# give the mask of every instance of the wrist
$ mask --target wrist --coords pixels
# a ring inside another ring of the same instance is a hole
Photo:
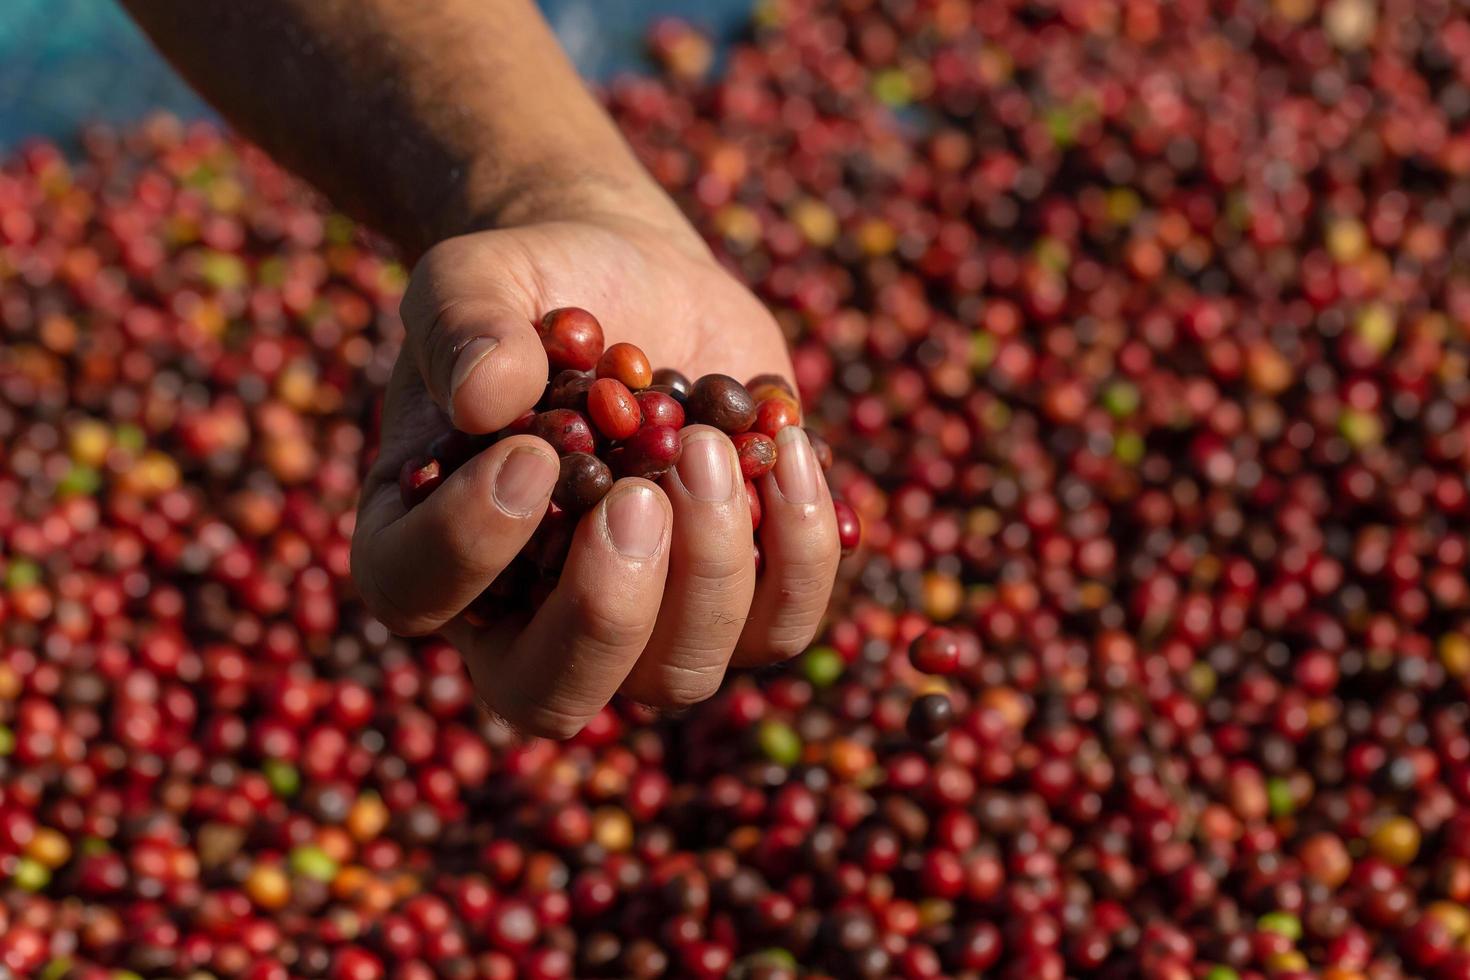
[[[703,251],[704,245],[675,204],[642,167],[618,136],[610,146],[555,152],[537,160],[510,167],[488,155],[484,167],[466,166],[463,178],[425,228],[426,240],[405,244],[419,253],[439,240],[475,232],[559,221],[578,221],[609,225],[638,223]]]
[[[506,228],[553,221],[582,220],[592,215],[613,216],[645,215],[649,211],[665,208],[678,213],[645,171],[630,157],[625,161],[609,161],[610,154],[604,154],[597,162],[584,165],[548,163],[527,168],[498,182],[485,194],[479,196],[463,219],[475,229]]]

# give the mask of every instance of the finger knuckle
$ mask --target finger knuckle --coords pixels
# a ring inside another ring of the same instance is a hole
[[[421,254],[412,271],[410,285],[431,289],[437,286],[445,275],[463,267],[472,257],[469,253],[473,242],[462,235],[439,240]]]
[[[746,578],[753,576],[754,564],[751,555],[712,554],[698,557],[690,562],[683,576],[688,588],[705,592],[713,597],[722,599],[732,594],[739,594],[732,591],[743,585]]]
[[[777,562],[779,595],[781,606],[799,609],[824,608],[835,577],[837,562],[824,559],[816,560],[790,558]]]
[[[506,557],[498,546],[487,546],[486,535],[492,530],[478,514],[471,517],[448,510],[425,511],[417,529],[423,540],[434,542],[441,573],[451,582],[491,581],[504,569]],[[498,532],[504,533],[510,529],[501,527]],[[480,498],[489,500],[488,492]]]
[[[394,635],[410,638],[431,635],[434,631],[432,623],[423,617],[403,611],[381,593],[374,599],[366,601],[369,611]]]
[[[432,627],[421,617],[401,611],[384,597],[379,596],[375,599],[364,599],[369,611],[394,635],[410,638],[430,635],[433,631]]]
[[[766,653],[772,662],[783,662],[797,656],[806,650],[815,635],[815,626],[793,622],[783,622],[773,625],[766,643]]]
[[[583,716],[566,713],[545,705],[531,706],[523,712],[520,720],[511,720],[514,727],[527,736],[563,741],[576,736],[586,724],[589,719]]]
[[[828,602],[835,575],[835,563],[824,560],[793,560],[779,564],[779,579],[775,582],[774,613],[760,645],[762,654],[771,662],[785,661],[802,653],[813,640]]]
[[[563,728],[555,724],[555,718],[543,714],[533,705],[508,696],[503,692],[494,689],[479,692],[479,703],[489,716],[520,738],[538,738],[561,739],[571,736],[562,734]]]
[[[657,684],[650,698],[653,707],[675,709],[689,707],[706,701],[720,689],[725,672],[724,661],[692,664],[667,664],[660,672]]]
[[[522,736],[562,740],[576,736],[605,704],[605,699],[597,700],[595,695],[586,696],[567,690],[532,690],[516,684],[481,690],[481,697],[506,724]]]
[[[610,651],[619,651],[642,645],[651,628],[651,623],[644,622],[636,615],[614,602],[586,596],[581,596],[571,603],[571,612],[575,632],[598,646]]]

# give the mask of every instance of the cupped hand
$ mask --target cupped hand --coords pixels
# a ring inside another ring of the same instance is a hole
[[[455,471],[423,504],[405,512],[395,483],[400,466],[452,426],[469,433],[496,432],[536,405],[547,380],[547,360],[533,323],[548,309],[580,305],[598,316],[609,344],[626,340],[644,349],[654,366],[740,378],[771,372],[792,377],[786,344],[773,318],[749,292],[721,269],[689,227],[662,205],[637,218],[603,208],[444,240],[424,255],[414,270],[402,307],[407,339],[386,395],[380,451],[365,483],[353,545],[353,576],[368,605],[395,633],[442,633],[462,651],[482,704],[516,728],[530,735],[568,738],[620,691],[638,702],[668,709],[701,701],[717,689],[728,666],[762,665],[795,655],[813,638],[829,598],[840,553],[831,494],[804,433],[796,426],[780,433],[777,467],[761,479],[763,573],[755,575],[749,507],[735,452],[727,436],[706,426],[687,427],[680,461],[658,483],[626,478],[581,519],[558,584],[541,605],[485,624],[463,612],[525,546],[547,510],[559,463],[550,445],[527,434],[501,440]]]

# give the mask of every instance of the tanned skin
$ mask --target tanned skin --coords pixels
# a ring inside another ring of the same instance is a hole
[[[784,432],[776,471],[763,477],[762,576],[755,575],[744,486],[728,439],[713,429],[690,427],[680,465],[657,483],[625,479],[581,521],[561,581],[536,615],[515,614],[488,625],[471,624],[461,613],[523,547],[546,511],[557,463],[549,445],[527,435],[502,441],[461,468],[422,505],[406,513],[395,489],[398,467],[452,424],[467,432],[495,432],[535,405],[548,369],[533,323],[549,308],[585,306],[601,320],[609,343],[626,340],[645,349],[653,364],[699,374],[792,373],[784,337],[765,307],[718,265],[686,220],[641,167],[528,0],[127,0],[124,5],[185,77],[243,134],[313,183],[339,207],[387,235],[415,265],[403,306],[406,342],[386,395],[382,449],[364,486],[353,544],[353,577],[369,607],[398,633],[441,633],[462,650],[482,704],[529,735],[571,736],[618,691],[644,703],[677,708],[709,697],[730,665],[766,664],[801,652],[820,626],[840,555],[830,495],[799,428]]]

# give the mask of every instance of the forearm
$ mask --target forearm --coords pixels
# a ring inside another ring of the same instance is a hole
[[[189,0],[123,0],[126,7],[186,78],[240,131],[315,184],[340,207],[387,234],[412,256],[450,234],[556,211],[561,193],[607,198],[647,194],[642,173],[612,123],[583,85],[531,0]]]

